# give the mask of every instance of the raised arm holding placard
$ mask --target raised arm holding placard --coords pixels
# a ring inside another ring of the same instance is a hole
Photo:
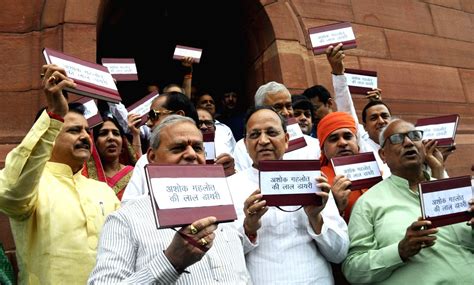
[[[76,84],[75,88],[67,87],[63,90],[85,96],[110,102],[117,103],[121,101],[121,99],[112,76],[106,67],[98,64],[82,60],[48,48],[43,48],[43,54],[45,59],[48,64],[54,64],[65,69],[67,76],[73,79]]]
[[[332,45],[336,46],[339,42],[344,44],[344,49],[348,49],[357,47],[356,40],[351,24],[348,22],[340,23],[311,28],[308,31],[310,39],[314,54],[317,55],[325,53],[326,48]]]

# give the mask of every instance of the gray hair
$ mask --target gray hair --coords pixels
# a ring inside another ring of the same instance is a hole
[[[400,121],[408,124],[414,127],[415,127],[414,124],[411,123],[399,118],[393,118],[392,116],[392,118],[387,125],[383,127],[379,135],[379,144],[381,147],[385,140],[384,137],[386,131],[389,126],[395,122],[396,122]]]
[[[150,147],[154,150],[158,149],[160,145],[161,140],[160,137],[162,130],[167,127],[175,124],[182,123],[186,122],[191,123],[195,126],[196,126],[196,124],[194,120],[188,117],[173,114],[168,116],[163,119],[153,131],[150,138]]]
[[[274,94],[280,92],[286,92],[291,100],[291,95],[288,89],[283,84],[273,81],[271,81],[259,87],[254,97],[255,105],[255,107],[265,106],[264,105],[265,98],[269,95]]]

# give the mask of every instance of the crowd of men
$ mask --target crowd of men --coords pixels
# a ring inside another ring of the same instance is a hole
[[[417,189],[420,182],[448,177],[443,164],[449,152],[438,148],[435,140],[423,140],[422,133],[409,122],[394,118],[388,106],[380,100],[380,89],[367,94],[369,101],[362,113],[363,125],[359,123],[344,74],[342,44],[326,50],[335,92],[334,98],[323,86],[315,86],[294,97],[283,84],[271,81],[259,87],[255,95],[255,106],[249,110],[242,123],[243,137],[236,142],[226,125],[216,121],[212,97],[206,94],[197,98],[198,110],[183,90],[168,91],[152,100],[147,128],[151,130],[148,150],[138,161],[120,202],[111,188],[105,184],[82,175],[81,169],[91,155],[92,142],[87,121],[81,111],[68,104],[62,89],[76,86],[61,67],[53,65],[43,65],[43,85],[47,106],[21,143],[7,155],[5,167],[0,173],[0,210],[9,216],[17,249],[20,284],[150,284],[345,284],[402,284],[416,282],[423,284],[474,284],[474,220],[436,228],[427,220],[422,219]],[[203,133],[210,131],[216,134],[216,163],[223,166],[237,215],[237,221],[217,224],[215,216],[202,217],[178,229],[157,229],[143,167],[148,164],[206,164]],[[322,174],[314,181],[321,190],[314,194],[322,200],[321,205],[289,206],[282,208],[268,206],[259,188],[259,166],[262,160],[320,160]],[[336,157],[355,155],[362,152],[373,152],[385,179],[369,189],[352,190],[350,178],[335,173],[330,160]],[[288,152],[287,119],[296,117],[307,146]],[[468,211],[474,212],[474,200],[470,199]]]

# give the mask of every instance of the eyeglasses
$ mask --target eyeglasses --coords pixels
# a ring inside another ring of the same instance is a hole
[[[301,116],[302,114],[307,118],[311,118],[311,111],[307,110],[306,111],[300,110],[294,110],[294,116],[295,118]]]
[[[214,125],[214,120],[199,120],[198,123],[198,127],[201,127],[203,124],[207,127],[213,127]]]
[[[396,144],[400,144],[404,142],[405,137],[407,137],[412,141],[418,141],[422,140],[423,136],[423,131],[419,130],[413,130],[406,133],[401,133],[393,134],[385,139],[381,146],[382,147],[384,146],[387,140],[390,140],[391,144],[395,145]]]
[[[264,133],[269,137],[275,137],[279,136],[282,132],[272,128],[270,128],[265,131],[259,130],[252,130],[249,134],[245,134],[248,139],[254,140],[258,139],[261,135],[263,133]]]
[[[163,115],[167,115],[173,113],[173,111],[167,110],[159,111],[151,109],[148,114],[148,118],[152,121],[156,121],[157,120]]]

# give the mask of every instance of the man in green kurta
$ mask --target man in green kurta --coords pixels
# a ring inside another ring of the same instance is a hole
[[[420,201],[417,192],[419,183],[430,179],[422,166],[426,154],[422,141],[422,134],[411,124],[402,120],[393,120],[381,134],[381,145],[380,156],[390,167],[392,175],[369,190],[359,199],[353,208],[349,225],[350,247],[348,256],[343,265],[344,274],[350,283],[392,284],[474,284],[474,218],[467,224],[461,223],[435,228],[429,228],[430,221],[421,219]],[[474,204],[471,199],[469,207],[474,212]]]

